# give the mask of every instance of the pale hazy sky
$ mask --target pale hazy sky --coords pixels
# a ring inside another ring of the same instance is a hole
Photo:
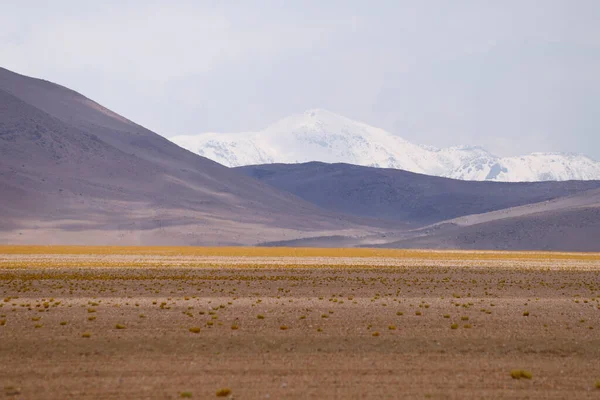
[[[414,142],[442,147],[459,144],[481,145],[501,156],[537,151],[582,152],[600,161],[600,0],[394,1],[223,1],[76,0],[0,1],[0,65],[17,72],[54,81],[78,91],[117,112],[165,136],[213,131],[258,130],[282,117],[311,108],[323,108],[380,127]]]

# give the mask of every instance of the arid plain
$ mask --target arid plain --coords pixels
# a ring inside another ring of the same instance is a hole
[[[600,395],[600,254],[411,251],[371,249],[212,248],[175,247],[69,247],[0,246],[0,376],[2,396],[15,399],[134,398],[154,399],[199,398],[275,399],[288,398],[493,398],[497,399],[596,398]]]

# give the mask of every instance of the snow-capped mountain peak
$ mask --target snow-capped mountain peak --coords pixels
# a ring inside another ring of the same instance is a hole
[[[238,166],[279,162],[292,163],[313,161],[338,162],[369,166],[402,169],[414,172],[467,180],[518,181],[564,180],[575,179],[587,180],[600,178],[600,164],[582,155],[555,153],[533,153],[525,156],[500,158],[477,146],[456,146],[442,149],[414,144],[388,132],[323,109],[316,108],[284,118],[257,132],[223,133],[206,133],[170,138],[173,142],[191,151],[228,166]]]

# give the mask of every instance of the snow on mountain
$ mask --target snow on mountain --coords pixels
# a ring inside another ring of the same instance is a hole
[[[454,171],[451,176],[459,179],[480,180],[511,181],[552,181],[575,180],[593,180],[600,179],[600,163],[582,155],[559,153],[534,153],[524,156],[500,158],[495,162],[484,165],[478,172],[474,165],[465,165]]]
[[[296,163],[312,161],[319,161],[331,163],[340,162],[367,166],[402,169],[414,172],[465,180],[515,181],[580,180],[600,179],[600,163],[581,155],[556,153],[536,153],[519,157],[498,157],[477,146],[459,146],[441,149],[414,144],[381,129],[364,124],[322,109],[314,109],[285,118],[258,132],[224,133],[206,133],[171,137],[172,141],[186,149],[230,167],[259,164],[278,163]]]

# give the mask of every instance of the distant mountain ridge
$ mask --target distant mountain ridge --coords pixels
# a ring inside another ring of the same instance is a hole
[[[297,164],[269,164],[253,166],[236,167],[236,169],[277,189],[289,192],[324,209],[349,215],[410,223],[421,226],[457,218],[461,216],[487,213],[571,196],[592,190],[600,190],[600,181],[530,182],[513,183],[464,181],[413,173],[402,170],[368,167],[346,164],[328,164],[317,162]]]
[[[472,182],[418,174],[398,169],[314,162],[303,164],[274,164],[229,168],[184,149],[66,87],[0,69],[0,242],[13,244],[222,245],[365,246],[498,249],[528,249],[600,251],[600,180],[524,183]],[[378,129],[330,114],[317,111],[272,125],[269,139],[279,147],[288,149],[287,156],[292,160],[305,153],[317,157],[338,153],[348,158],[386,154],[393,162],[393,146],[403,146],[409,156],[395,160],[417,168],[447,168],[456,160],[488,157],[485,150],[471,146],[440,150],[412,144]],[[264,152],[266,158],[275,149],[256,141],[254,149],[248,144],[232,147],[224,155]]]
[[[582,155],[562,153],[535,153],[518,157],[498,157],[477,146],[458,146],[440,149],[412,143],[381,129],[320,109],[314,109],[285,118],[258,132],[224,133],[207,133],[170,137],[174,143],[195,153],[230,167],[276,163],[300,163],[314,161],[333,163],[345,163],[365,166],[400,169],[418,173],[464,180],[518,182],[580,180],[591,180],[600,179],[600,163]]]
[[[357,217],[371,217],[389,221],[411,223],[415,229],[358,237],[339,236],[313,237],[262,243],[271,246],[353,246],[415,248],[581,251],[600,251],[600,243],[597,239],[600,232],[600,181],[531,182],[513,183],[464,181],[418,174],[400,170],[368,167],[345,164],[329,164],[312,162],[301,164],[270,164],[235,168],[278,189],[287,191],[322,208]]]

